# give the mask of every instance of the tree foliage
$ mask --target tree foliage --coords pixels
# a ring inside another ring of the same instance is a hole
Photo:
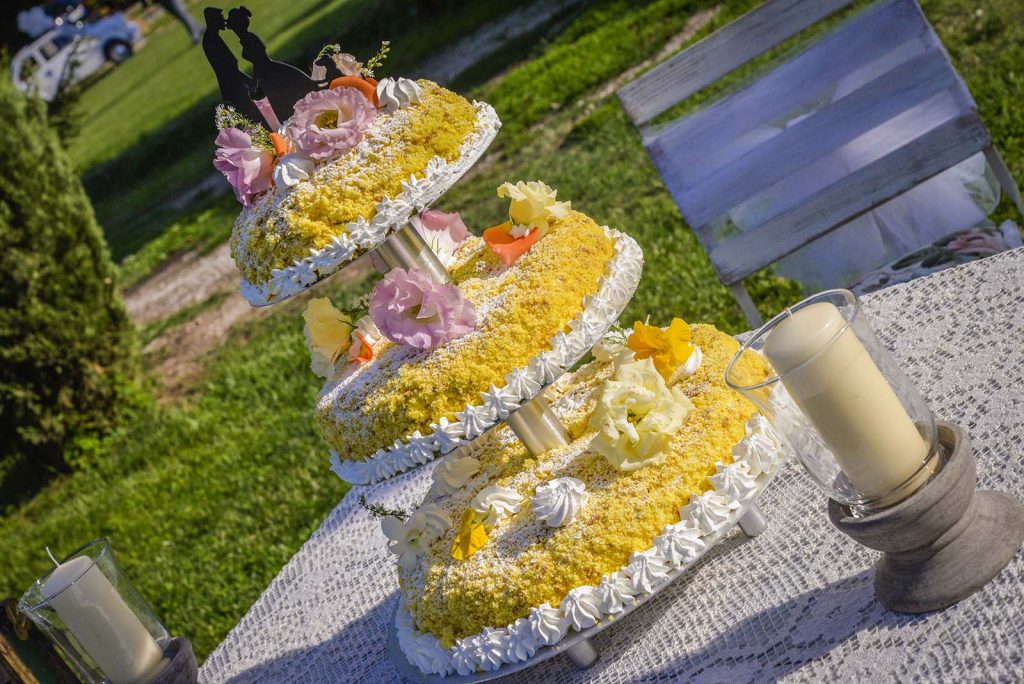
[[[26,98],[13,87],[5,64],[0,64],[0,110],[4,124],[0,129],[0,277],[0,436],[0,464],[19,459],[34,467],[66,469],[65,449],[75,440],[102,432],[115,425],[121,398],[136,367],[135,333],[115,285],[115,270],[88,199],[54,130],[48,125],[45,105],[37,100]]]

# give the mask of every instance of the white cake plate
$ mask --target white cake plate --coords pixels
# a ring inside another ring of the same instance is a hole
[[[496,670],[465,675],[454,673],[444,677],[434,674],[426,674],[409,661],[399,646],[397,628],[397,611],[403,609],[400,601],[388,628],[388,646],[393,664],[398,672],[409,680],[423,684],[458,684],[489,681],[516,673],[565,653],[576,666],[582,669],[591,666],[600,655],[589,640],[608,627],[621,623],[625,617],[643,605],[667,587],[673,581],[688,572],[738,524],[747,537],[755,537],[766,528],[767,522],[756,500],[776,474],[782,463],[777,462],[770,473],[758,477],[758,487],[750,499],[732,512],[727,521],[715,532],[703,538],[707,545],[700,554],[689,563],[669,571],[666,578],[648,595],[637,596],[632,606],[626,606],[612,619],[606,619],[590,628],[576,633],[571,628],[564,639],[554,645],[540,647],[533,657],[523,662],[503,664]]]

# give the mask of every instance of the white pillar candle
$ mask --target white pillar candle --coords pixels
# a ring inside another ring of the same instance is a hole
[[[42,588],[42,595],[70,631],[112,684],[144,684],[152,680],[165,664],[162,651],[153,637],[106,577],[89,557],[79,556],[57,566]]]
[[[909,480],[920,469],[928,454],[928,446],[892,388],[851,328],[841,331],[847,322],[837,308],[829,302],[818,302],[798,310],[777,325],[765,341],[764,352],[789,393],[817,429],[833,452],[840,466],[856,489],[868,498],[878,499]],[[925,481],[929,472],[922,472],[909,488],[912,492]]]

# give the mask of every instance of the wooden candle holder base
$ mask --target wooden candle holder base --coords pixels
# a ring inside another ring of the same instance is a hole
[[[152,680],[151,684],[196,684],[198,680],[198,666],[192,646],[188,639],[181,637],[175,637],[170,640],[165,650],[165,656],[169,661],[166,667]]]
[[[974,593],[1001,571],[1016,554],[1024,540],[1024,507],[1013,495],[996,491],[976,491],[976,467],[968,436],[956,425],[939,421],[939,443],[948,456],[942,468],[922,487],[900,503],[864,517],[853,517],[848,507],[829,500],[829,516],[835,526],[861,544],[885,553],[876,566],[874,586],[877,598],[889,609],[903,613],[922,613],[947,607]]]

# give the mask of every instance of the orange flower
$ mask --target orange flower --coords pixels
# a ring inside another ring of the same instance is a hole
[[[340,87],[351,87],[356,89],[361,93],[375,106],[379,106],[378,98],[376,88],[376,83],[371,84],[368,80],[358,76],[341,76],[331,81],[328,88],[333,89]]]
[[[276,132],[270,132],[270,138],[274,149],[275,157],[278,158],[285,156],[288,152],[289,147],[287,142],[281,135]]]
[[[460,525],[460,529],[450,549],[452,557],[457,560],[465,560],[478,551],[488,542],[488,536],[484,522],[478,519],[476,511],[468,508],[463,514]]]
[[[530,250],[540,237],[540,229],[535,229],[521,237],[514,237],[511,233],[511,220],[484,230],[482,238],[495,254],[506,266],[510,266],[521,256]]]
[[[362,363],[365,363],[373,359],[373,349],[361,332],[354,332],[354,334],[360,343],[360,349],[359,354],[352,357],[352,360]]]
[[[637,360],[651,358],[658,372],[667,382],[681,365],[685,364],[694,350],[689,325],[682,319],[674,318],[668,328],[664,330],[656,326],[648,325],[638,321],[634,323],[633,330],[626,343],[627,347],[633,351]]]

